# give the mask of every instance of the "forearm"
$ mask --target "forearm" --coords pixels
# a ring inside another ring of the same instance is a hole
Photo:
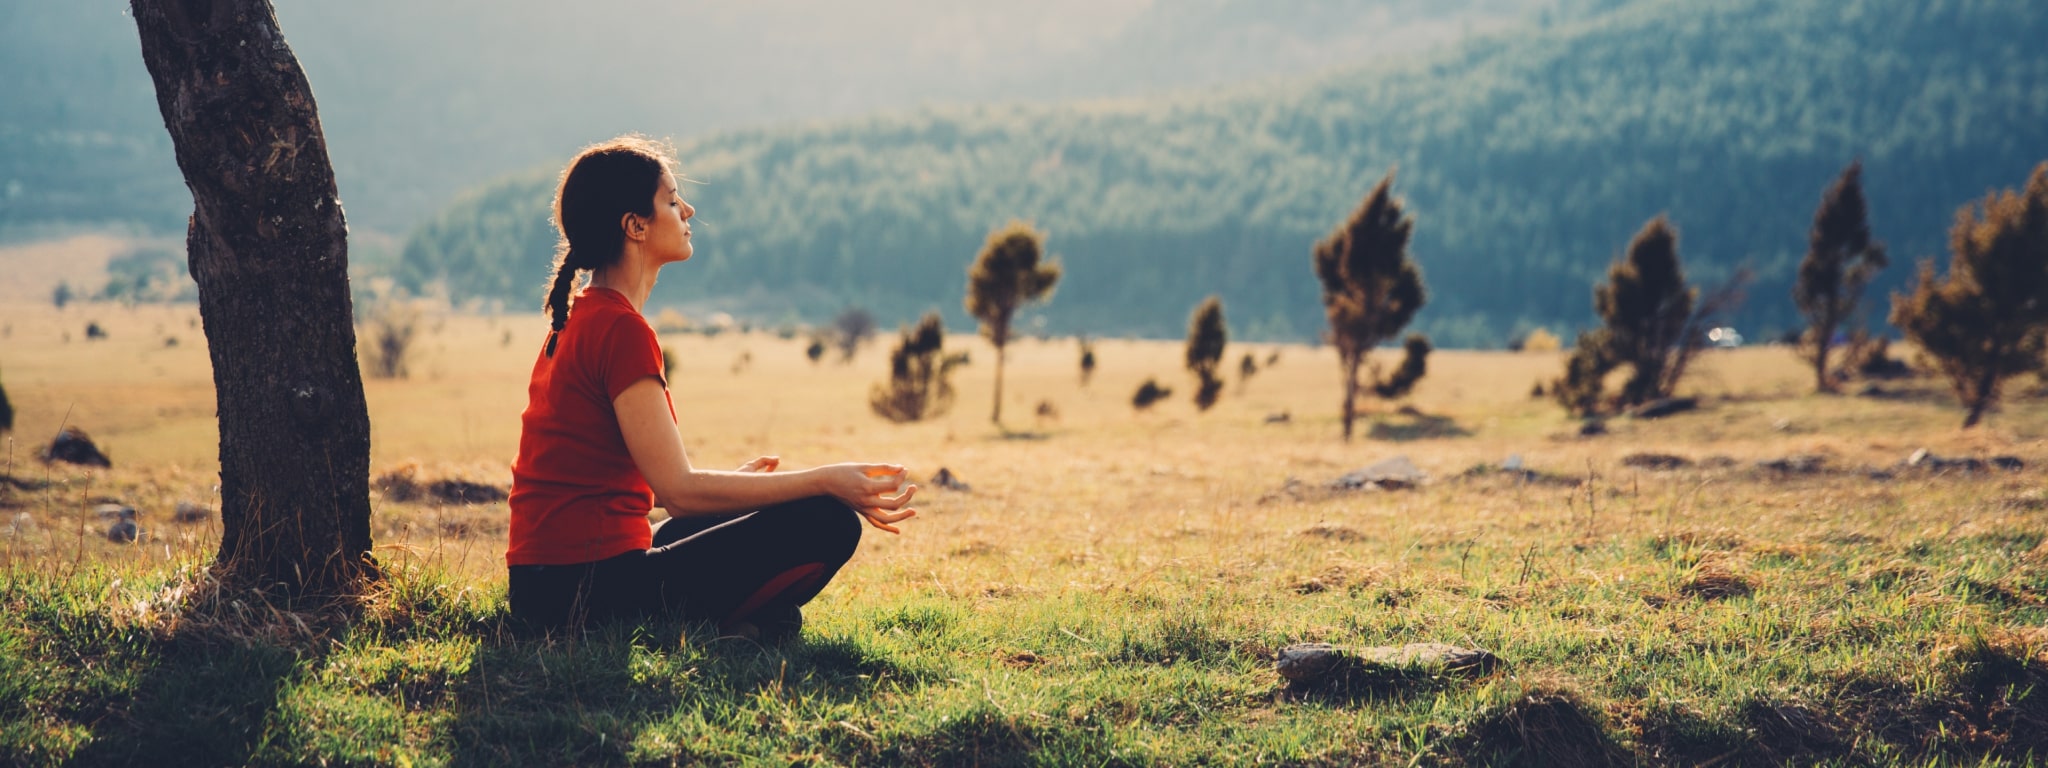
[[[748,511],[780,503],[823,493],[815,470],[767,473],[688,469],[678,471],[668,478],[649,478],[659,504],[675,517]]]

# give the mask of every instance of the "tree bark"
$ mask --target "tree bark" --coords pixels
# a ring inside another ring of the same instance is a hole
[[[1987,365],[1983,374],[1974,385],[1973,400],[1962,428],[1967,429],[1973,428],[1979,423],[1994,399],[1992,393],[1999,380],[1997,365]]]
[[[1000,418],[1002,398],[1002,390],[1006,345],[998,344],[996,348],[997,359],[994,392],[994,403],[991,422],[1000,427],[1001,423]]]
[[[1835,325],[1830,323],[1816,325],[1814,330],[1816,335],[1813,365],[1815,370],[1817,391],[1821,393],[1831,393],[1837,390],[1827,378],[1828,359]]]
[[[188,225],[188,261],[198,292],[217,396],[223,534],[213,572],[226,583],[280,592],[285,598],[354,595],[378,575],[371,551],[368,492],[369,424],[358,363],[347,269],[346,225],[311,90],[266,0],[131,0],[145,62],[155,84],[158,103],[196,207]]]
[[[1346,443],[1351,441],[1353,434],[1353,425],[1356,415],[1356,403],[1359,389],[1358,373],[1363,357],[1362,353],[1354,355],[1347,355],[1344,361],[1345,377],[1344,387],[1345,397],[1342,411],[1343,419],[1343,437]]]

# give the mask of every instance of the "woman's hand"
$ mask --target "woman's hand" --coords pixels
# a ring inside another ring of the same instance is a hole
[[[779,465],[779,457],[773,456],[762,456],[745,463],[735,471],[746,473],[770,473],[775,471]]]
[[[877,528],[893,533],[901,532],[892,524],[914,516],[917,510],[907,507],[917,488],[914,484],[905,485],[906,469],[900,465],[882,464],[835,464],[818,468],[823,490],[851,506]],[[902,492],[889,495],[900,488]]]

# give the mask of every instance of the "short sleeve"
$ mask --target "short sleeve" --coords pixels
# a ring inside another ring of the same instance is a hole
[[[651,327],[638,314],[621,314],[614,319],[602,345],[603,358],[596,367],[608,400],[614,400],[629,387],[643,378],[652,377],[666,385],[662,358],[658,340]]]

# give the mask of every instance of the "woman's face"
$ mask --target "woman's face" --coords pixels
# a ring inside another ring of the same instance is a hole
[[[677,180],[672,172],[664,172],[654,196],[654,212],[646,240],[646,248],[660,259],[661,263],[687,261],[693,254],[689,221],[696,211],[680,197]]]

